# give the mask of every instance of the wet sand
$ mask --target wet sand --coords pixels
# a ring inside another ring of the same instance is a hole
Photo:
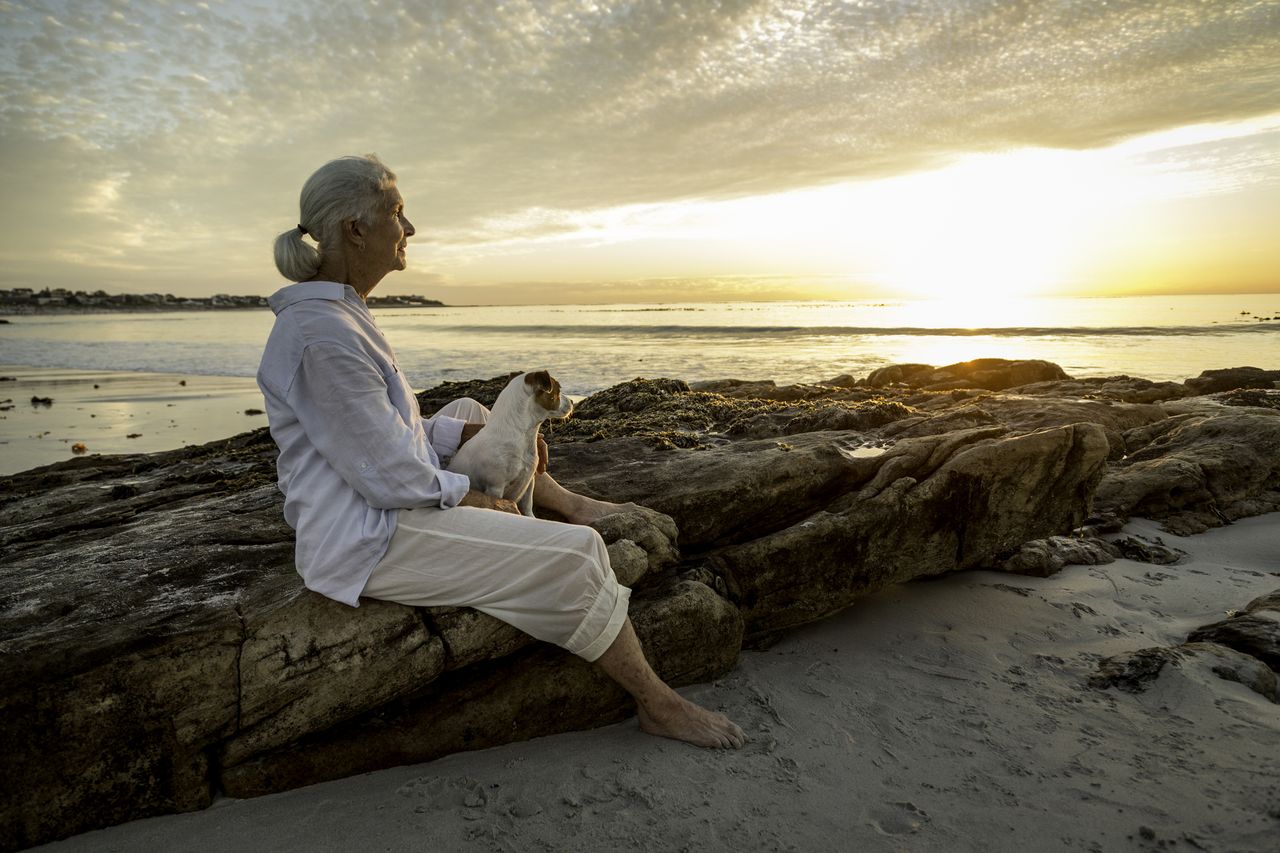
[[[174,374],[94,371],[0,365],[0,377],[13,377],[0,382],[0,474],[7,474],[72,458],[75,443],[85,444],[88,454],[148,453],[211,441],[267,425],[266,415],[245,415],[247,409],[265,409],[262,396],[253,378]],[[32,397],[53,399],[50,405],[31,402]]]
[[[1280,586],[1280,515],[1272,513],[1186,539],[1161,533],[1155,524],[1138,520],[1127,528],[1189,552],[1177,565],[1157,566],[1124,560],[1106,566],[1073,566],[1045,579],[975,571],[899,586],[874,595],[837,617],[792,634],[767,652],[744,653],[737,668],[720,682],[683,689],[684,696],[725,711],[746,729],[752,740],[741,752],[709,752],[646,736],[631,721],[602,729],[550,737],[345,779],[251,800],[220,800],[203,812],[143,820],[47,845],[49,851],[201,851],[605,850],[1128,851],[1273,851],[1280,834],[1280,706],[1206,668],[1166,669],[1145,694],[1088,688],[1099,658],[1128,650],[1181,643],[1189,631]]]

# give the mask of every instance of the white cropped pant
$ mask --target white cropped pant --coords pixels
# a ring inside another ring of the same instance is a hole
[[[398,511],[397,527],[385,556],[376,566],[361,595],[416,606],[468,606],[491,615],[535,637],[557,645],[591,662],[610,647],[627,617],[630,590],[617,583],[601,536],[590,527],[543,520],[492,510],[461,506],[448,509],[429,507]],[[480,423],[487,422],[489,410],[471,399],[461,399],[444,406],[438,413]]]

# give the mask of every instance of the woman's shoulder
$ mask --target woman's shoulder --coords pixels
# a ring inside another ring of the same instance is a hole
[[[306,352],[335,354],[343,351],[378,365],[383,345],[375,331],[369,329],[356,311],[342,301],[326,300],[308,300],[290,306],[278,314],[264,350],[260,371],[278,387],[287,388]]]

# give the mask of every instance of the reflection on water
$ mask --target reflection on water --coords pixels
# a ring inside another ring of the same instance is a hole
[[[730,377],[816,382],[842,374],[862,375],[890,363],[919,362],[940,365],[981,357],[1038,358],[1058,363],[1072,376],[1129,374],[1178,381],[1210,367],[1280,365],[1280,295],[867,302],[713,303],[704,304],[409,308],[376,309],[374,313],[414,385],[424,388],[444,380],[494,376],[514,370],[546,368],[556,373],[570,394],[582,395],[637,376],[671,376],[692,381]],[[0,329],[0,363],[253,377],[273,317],[270,310],[113,315],[21,316]]]
[[[873,446],[869,445],[855,446],[843,446],[836,442],[835,447],[841,454],[847,458],[852,459],[875,458],[887,452],[889,448],[886,446]]]
[[[266,417],[245,414],[247,410],[261,410],[265,403],[252,378],[55,370],[0,366],[1,375],[13,377],[0,383],[0,398],[13,407],[0,412],[0,475],[71,458],[73,444],[84,444],[89,454],[149,453],[224,438],[266,425]],[[29,402],[33,396],[52,399],[49,405],[34,405]]]

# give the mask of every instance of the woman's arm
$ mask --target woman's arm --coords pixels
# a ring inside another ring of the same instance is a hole
[[[450,507],[459,504],[471,488],[468,477],[437,468],[420,454],[418,441],[412,428],[392,405],[385,380],[378,366],[365,354],[337,343],[320,342],[307,345],[288,393],[288,401],[309,439],[338,474],[373,507],[383,509],[434,506]]]

